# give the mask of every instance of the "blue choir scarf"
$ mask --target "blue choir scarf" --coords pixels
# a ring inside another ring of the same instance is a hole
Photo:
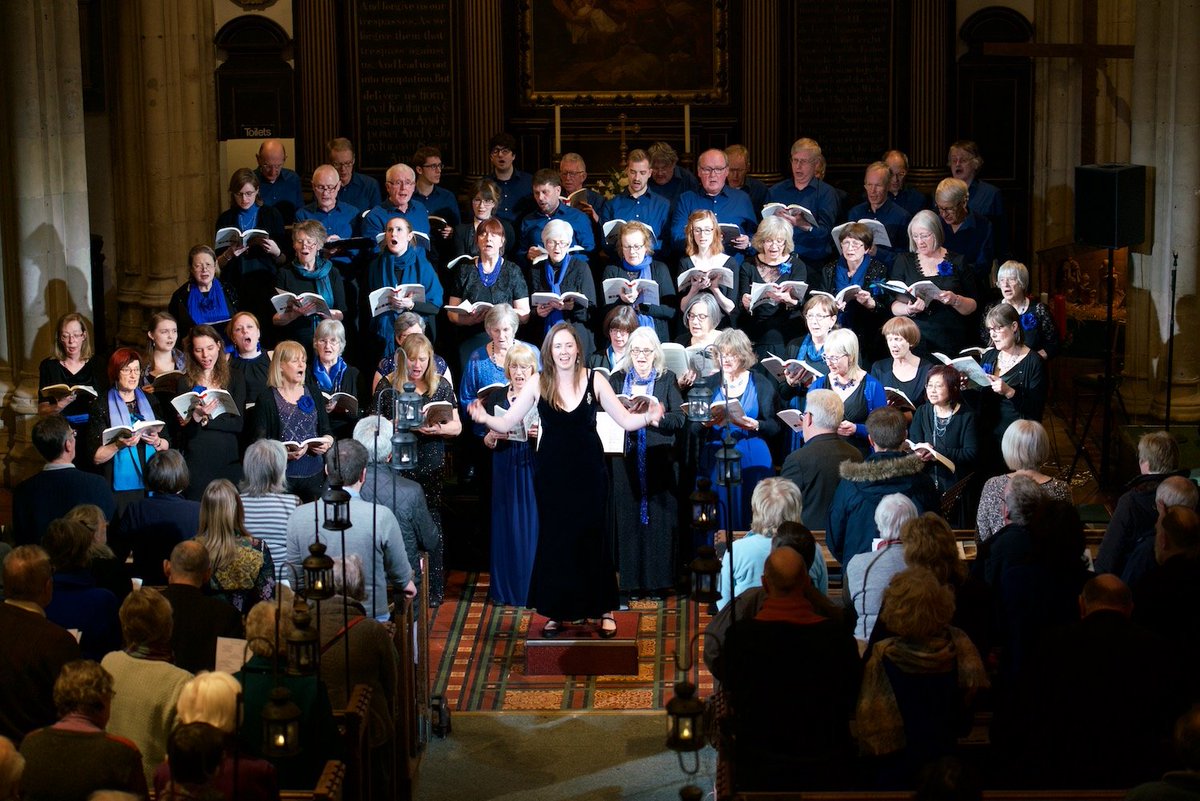
[[[647,461],[646,457],[647,447],[647,429],[644,427],[631,436],[636,436],[637,462],[640,487],[640,522],[644,525],[649,525],[648,505]],[[644,379],[639,377],[631,365],[626,372],[622,392],[623,394],[632,395],[634,386],[649,386],[651,395],[658,371],[652,368],[648,376]]]
[[[638,264],[631,264],[622,258],[622,267],[627,272],[626,279],[628,280],[653,279],[651,268],[653,261],[651,256],[648,253]],[[639,325],[654,328],[654,319],[648,315],[638,313]]]
[[[327,370],[319,360],[314,360],[313,373],[322,392],[330,393],[337,392],[348,365],[340,355],[331,370]]]
[[[550,258],[546,258],[545,273],[548,291],[562,295],[562,283],[572,258],[568,256],[556,270]],[[555,309],[548,314],[545,319],[544,332],[549,332],[551,327],[564,319],[562,311]],[[554,274],[558,273],[557,280]]]
[[[153,450],[148,444],[140,443],[134,448],[121,448],[113,458],[113,491],[119,491],[144,489],[142,474],[142,465],[152,456]],[[137,422],[156,419],[146,394],[139,387],[134,391],[137,410],[136,415],[131,415],[127,404],[120,396],[118,389],[112,387],[107,394],[107,404],[111,426],[131,426]]]
[[[310,272],[296,262],[292,266],[295,274],[301,278],[314,281],[318,292],[332,311],[334,307],[334,299],[332,282],[329,276],[332,269],[332,262],[326,259],[317,258],[314,270]]]
[[[208,292],[202,292],[194,282],[190,284],[187,302],[188,312],[195,324],[207,324],[224,321],[230,319],[231,315],[221,283],[219,279],[214,278],[211,288]]]

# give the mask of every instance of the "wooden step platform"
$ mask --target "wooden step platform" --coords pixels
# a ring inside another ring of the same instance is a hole
[[[579,624],[564,622],[560,634],[554,639],[541,638],[540,633],[548,618],[535,614],[530,623],[525,647],[526,675],[636,675],[638,671],[637,630],[639,617],[638,612],[626,612],[614,613],[617,624],[617,635],[610,639],[600,638],[598,621]]]

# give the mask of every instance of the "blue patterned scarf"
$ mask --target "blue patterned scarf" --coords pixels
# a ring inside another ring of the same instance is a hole
[[[345,359],[339,356],[332,369],[327,370],[319,359],[314,360],[313,373],[322,392],[332,393],[338,391],[347,366]]]
[[[640,489],[640,522],[644,525],[649,525],[648,504],[647,460],[647,429],[643,427],[634,434],[628,436],[637,436],[637,461]],[[650,386],[649,394],[653,393],[653,386],[657,377],[657,370],[652,368],[648,376],[644,379],[640,378],[634,368],[631,366],[626,372],[622,392],[623,394],[632,395],[634,386]]]
[[[638,264],[632,264],[622,258],[622,266],[626,273],[626,280],[639,280],[644,279],[653,280],[651,268],[653,261],[651,256],[648,253]],[[648,315],[638,313],[639,325],[654,328],[654,319]]]
[[[144,489],[144,485],[141,466],[153,454],[153,449],[143,442],[134,448],[120,448],[113,458],[113,491]],[[120,396],[118,389],[112,387],[107,394],[107,402],[110,422],[112,426],[131,426],[137,422],[156,419],[147,396],[139,387],[134,391],[137,410],[136,416],[131,415],[127,404]]]
[[[317,290],[331,310],[334,308],[334,299],[332,282],[329,276],[332,269],[332,262],[326,259],[317,258],[313,272],[308,271],[298,263],[293,263],[293,270],[298,277],[315,282]]]
[[[215,278],[209,292],[202,292],[194,282],[190,284],[187,302],[188,312],[195,324],[209,324],[228,320],[231,316],[220,280]]]

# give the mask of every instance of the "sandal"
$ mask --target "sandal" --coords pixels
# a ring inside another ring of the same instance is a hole
[[[600,620],[599,635],[601,638],[610,639],[616,636],[618,629],[615,619],[611,613],[602,616]],[[611,623],[611,629],[604,624]]]
[[[541,637],[547,639],[552,639],[557,637],[561,631],[560,622],[553,620],[549,620],[543,627],[541,631]]]

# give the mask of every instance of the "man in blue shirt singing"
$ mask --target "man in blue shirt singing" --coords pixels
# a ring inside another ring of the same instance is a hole
[[[711,149],[701,154],[698,161],[699,190],[683,192],[677,200],[671,219],[670,231],[672,248],[681,254],[686,244],[685,230],[690,213],[699,210],[713,211],[719,223],[738,225],[740,234],[727,243],[726,252],[740,261],[750,248],[750,237],[757,229],[757,216],[746,193],[741,190],[727,186],[728,160],[723,150]]]
[[[651,171],[649,156],[643,149],[635,149],[628,154],[626,171],[627,187],[620,193],[604,204],[600,217],[601,226],[613,220],[636,221],[644,223],[651,231],[655,239],[653,246],[656,252],[663,250],[663,238],[668,221],[670,202],[649,190]],[[614,262],[618,257],[613,244],[606,241],[603,248]]]
[[[780,211],[776,212],[794,225],[794,252],[808,264],[824,264],[833,254],[831,231],[837,220],[838,200],[836,193],[830,186],[815,176],[821,156],[821,148],[815,140],[801,137],[791,147],[791,162],[792,178],[779,182],[770,188],[769,201],[790,205],[796,204],[809,210],[815,219],[815,225],[808,221],[799,213]]]
[[[256,156],[258,167],[254,170],[260,182],[259,197],[264,205],[275,207],[283,218],[285,225],[294,222],[296,211],[304,205],[300,179],[297,173],[283,166],[286,160],[286,151],[281,141],[276,139],[269,139],[262,142]]]

